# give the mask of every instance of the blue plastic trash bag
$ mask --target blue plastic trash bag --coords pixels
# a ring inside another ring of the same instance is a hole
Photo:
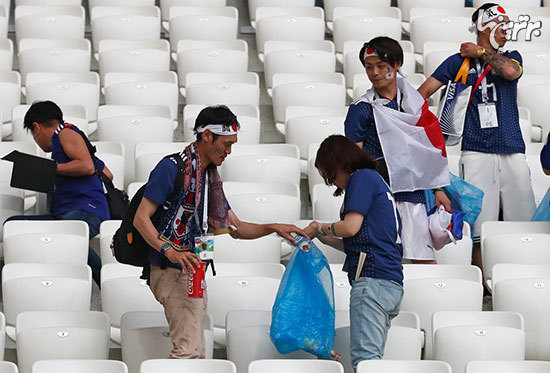
[[[550,188],[549,188],[546,193],[544,197],[537,208],[531,220],[532,221],[550,221]]]
[[[299,350],[303,350],[324,359],[329,359],[334,345],[335,327],[334,295],[332,274],[327,259],[317,246],[310,240],[301,236],[296,236],[300,249],[296,249],[291,257],[281,281],[272,312],[272,320],[270,332],[270,338],[280,354],[286,354]]]
[[[451,173],[450,174],[450,185],[445,187],[445,191],[448,197],[451,201],[451,207],[453,211],[461,211],[464,213],[463,220],[473,227],[474,224],[481,211],[484,192],[482,190],[467,182],[461,178]],[[435,206],[433,193],[430,189],[425,191],[426,201],[426,208],[428,212]]]

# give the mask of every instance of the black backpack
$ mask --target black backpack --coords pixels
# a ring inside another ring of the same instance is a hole
[[[114,255],[118,262],[135,266],[145,267],[141,278],[148,279],[149,263],[148,258],[150,246],[134,226],[133,223],[137,209],[143,197],[146,186],[144,185],[136,192],[131,201],[119,228],[113,236],[112,245]],[[185,164],[180,153],[175,153],[164,157],[176,159],[178,167],[178,172],[175,179],[173,192],[167,199],[164,204],[160,206],[151,218],[152,224],[158,228],[164,217],[164,213],[175,201],[176,196],[184,184]]]

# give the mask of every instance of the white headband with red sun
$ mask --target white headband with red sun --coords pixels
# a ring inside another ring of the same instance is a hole
[[[240,124],[237,122],[230,124],[210,124],[200,127],[195,130],[195,133],[203,133],[206,129],[210,130],[214,134],[223,136],[228,135],[233,135],[237,134],[240,128]]]

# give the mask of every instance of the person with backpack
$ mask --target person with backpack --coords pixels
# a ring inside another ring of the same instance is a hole
[[[205,351],[203,329],[203,321],[206,314],[206,288],[203,298],[188,297],[188,272],[193,273],[199,268],[200,258],[191,251],[196,237],[215,232],[229,232],[233,238],[252,239],[275,233],[295,243],[290,233],[306,234],[294,225],[280,224],[257,224],[240,221],[232,210],[224,194],[222,182],[217,169],[231,152],[232,145],[236,143],[240,126],[236,116],[225,105],[205,107],[197,116],[194,128],[196,139],[179,154],[180,160],[173,156],[163,158],[151,172],[133,221],[135,227],[150,247],[148,257],[150,264],[150,287],[156,299],[163,305],[169,325],[173,346],[170,358],[205,358]],[[166,206],[167,199],[171,199],[161,219],[155,225],[152,219],[159,207]],[[175,185],[179,174],[183,174],[183,186],[175,191]],[[183,165],[183,172],[179,171],[178,163]]]
[[[24,128],[31,133],[36,144],[45,152],[51,152],[51,157],[57,164],[57,173],[55,183],[55,189],[50,196],[49,207],[50,213],[45,215],[32,215],[12,216],[7,220],[80,220],[86,222],[89,228],[89,235],[90,239],[98,234],[101,222],[110,219],[110,214],[101,179],[96,174],[96,164],[111,181],[114,176],[101,160],[96,157],[92,159],[82,133],[75,125],[64,122],[62,111],[58,105],[51,101],[36,101],[30,107],[24,116]],[[93,280],[100,286],[101,259],[90,246],[88,254],[88,264],[91,268]]]
[[[474,224],[474,236],[473,263],[481,268],[480,232],[483,221],[499,221],[499,211],[502,210],[504,220],[513,221],[529,221],[535,210],[535,200],[531,184],[530,173],[525,156],[525,146],[520,128],[517,95],[518,81],[523,72],[522,57],[518,51],[502,51],[506,41],[506,25],[510,20],[503,7],[495,3],[485,3],[473,12],[471,30],[477,37],[476,43],[468,42],[462,43],[459,52],[448,57],[418,89],[424,98],[430,97],[448,82],[453,80],[465,62],[470,64],[467,70],[466,84],[473,87],[471,99],[466,111],[461,148],[460,175],[465,181],[481,189],[484,193],[481,212]]]

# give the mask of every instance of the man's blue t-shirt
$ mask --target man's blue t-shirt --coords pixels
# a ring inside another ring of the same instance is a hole
[[[102,183],[98,175],[94,173],[93,175],[74,177],[56,174],[55,189],[51,196],[51,201],[50,210],[52,215],[58,215],[75,210],[83,210],[91,213],[99,217],[102,221],[110,219],[110,214]],[[64,151],[59,138],[59,133],[63,130],[71,130],[80,134],[81,132],[77,127],[69,123],[62,123],[56,129],[51,140],[51,158],[60,164],[66,163],[71,161]],[[99,168],[104,169],[104,163],[99,158],[95,157]]]
[[[377,131],[373,112],[372,105],[363,101],[356,101],[349,107],[345,122],[345,135],[351,140],[355,142],[363,142],[363,149],[377,160],[384,158]],[[425,203],[425,198],[423,190],[409,192],[400,192],[394,194],[395,200],[400,202],[421,203]],[[384,105],[398,111],[397,95],[395,98]]]
[[[519,114],[517,102],[517,91],[518,79],[510,81],[491,73],[486,76],[489,101],[496,104],[498,127],[481,129],[480,124],[478,105],[483,102],[481,85],[475,93],[472,101],[468,107],[465,122],[462,143],[462,150],[474,151],[486,153],[525,153],[525,145],[523,140],[519,123]],[[450,80],[454,80],[464,60],[458,53],[447,58],[433,73],[432,77],[445,84]],[[476,65],[476,59],[470,59],[470,68],[466,83],[473,87],[479,76]],[[503,55],[516,61],[522,66],[522,57],[518,51],[507,51]],[[487,66],[483,61],[478,60],[482,71]]]
[[[543,148],[540,155],[541,164],[544,169],[549,170],[550,170],[550,133],[547,138],[546,143]]]
[[[175,180],[178,173],[178,166],[176,160],[172,158],[163,158],[157,165],[150,174],[143,196],[161,205],[171,196],[174,190]],[[180,215],[181,222],[176,222],[179,227],[184,230],[181,233],[182,241],[179,245],[193,245],[195,237],[201,235],[200,228],[197,224],[193,214],[195,210],[198,215],[198,221],[202,223],[203,214],[204,193],[202,193],[199,207],[192,212],[190,211],[183,211]],[[168,267],[181,268],[180,264],[174,264],[167,260],[156,250],[150,248],[149,255],[149,260],[152,266],[159,266],[164,262]],[[202,185],[204,185],[206,173],[202,173]],[[161,226],[155,227],[160,230]],[[164,225],[163,221],[160,225]]]
[[[389,188],[377,171],[368,169],[360,169],[350,175],[346,189],[341,220],[349,211],[355,211],[362,214],[364,218],[361,228],[355,236],[347,238],[343,238],[344,248],[346,255],[343,270],[347,272],[350,282],[355,278],[360,252],[366,252],[366,259],[360,276],[390,280],[400,284],[403,282],[402,261],[403,251],[400,241],[401,223]]]

